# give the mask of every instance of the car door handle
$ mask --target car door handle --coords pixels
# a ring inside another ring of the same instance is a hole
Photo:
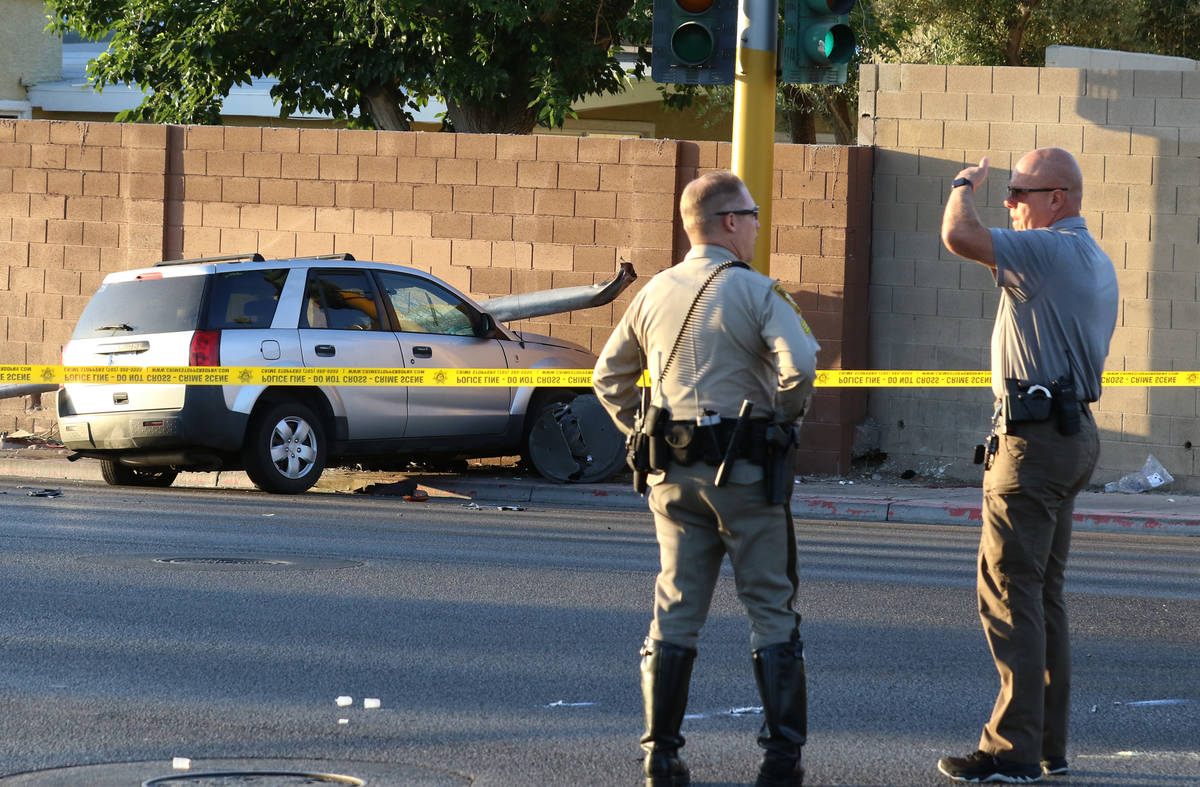
[[[321,344],[315,346],[315,351],[318,356],[325,357],[331,357],[336,354],[336,350],[333,345]]]
[[[413,346],[413,356],[420,358],[432,358],[432,351],[431,347],[425,346]]]

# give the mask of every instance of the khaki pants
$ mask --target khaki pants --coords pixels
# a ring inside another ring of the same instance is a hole
[[[1016,424],[1000,437],[999,449],[983,480],[983,523],[978,558],[977,590],[980,618],[1002,683],[991,717],[982,732],[979,748],[988,753],[1025,764],[1038,764],[1042,758],[1066,756],[1070,685],[1070,658],[1067,615],[1063,594],[1064,576],[1069,549],[1075,497],[1090,478],[1098,457],[1098,434],[1090,413],[1084,412],[1079,433],[1068,437],[1058,433],[1054,421]]]
[[[662,566],[656,582],[654,618],[649,631],[650,638],[693,649],[705,621],[724,554],[730,555],[737,591],[751,621],[751,651],[790,640],[801,618],[791,609],[797,589],[796,544],[790,511],[786,505],[767,505],[761,483],[731,483],[719,488],[714,485],[715,467],[700,462],[689,467],[672,465],[662,481],[651,487],[649,503],[654,516]]]

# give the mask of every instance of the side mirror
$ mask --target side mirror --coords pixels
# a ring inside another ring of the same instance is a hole
[[[495,320],[490,314],[483,312],[480,317],[475,329],[475,334],[477,338],[484,339],[492,339],[496,337],[498,329]]]

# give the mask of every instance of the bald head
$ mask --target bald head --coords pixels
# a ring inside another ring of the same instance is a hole
[[[1061,148],[1052,147],[1037,149],[1021,157],[1016,164],[1013,171],[1022,175],[1022,184],[1040,187],[1060,187],[1066,189],[1066,203],[1064,215],[1079,215],[1082,203],[1083,181],[1082,173],[1076,160],[1071,153]]]

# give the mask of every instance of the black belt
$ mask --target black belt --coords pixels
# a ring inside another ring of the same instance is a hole
[[[717,424],[699,425],[690,420],[668,420],[663,427],[663,435],[671,451],[672,461],[686,466],[701,461],[714,466],[720,465],[734,434],[737,422],[737,418],[722,418]],[[770,423],[765,420],[751,420],[734,450],[733,456],[760,465],[766,460],[766,431]]]

